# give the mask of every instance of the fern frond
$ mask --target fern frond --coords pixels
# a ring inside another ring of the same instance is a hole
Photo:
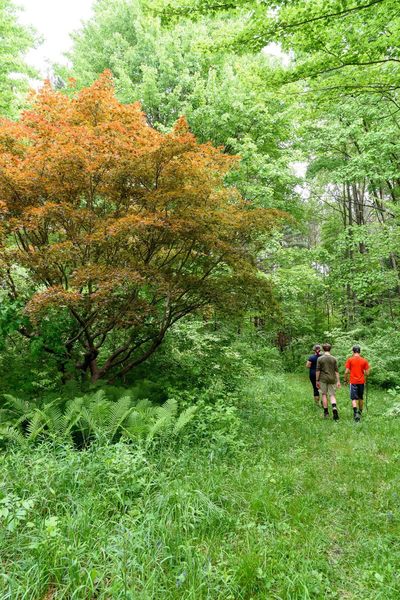
[[[178,435],[181,431],[194,417],[197,411],[198,406],[191,406],[181,412],[178,418],[175,423],[173,431],[174,435]]]
[[[40,409],[36,409],[33,414],[33,415],[28,424],[27,427],[28,436],[29,440],[34,441],[38,436],[45,428],[47,424],[47,420],[45,416]]]
[[[110,412],[112,407],[114,403],[109,401],[110,400],[103,399],[99,402],[92,398],[89,405],[87,409],[91,416],[91,421],[94,429],[103,429],[107,427]]]
[[[102,401],[107,401],[105,389],[99,389],[99,390],[92,394],[88,395],[88,398],[91,404],[94,403],[98,404],[104,402]]]
[[[10,442],[14,442],[20,446],[24,446],[27,442],[25,436],[15,427],[11,426],[7,426],[0,430],[0,437]]]
[[[155,436],[155,435],[160,433],[160,432],[168,430],[171,426],[172,422],[172,416],[167,414],[162,416],[156,420],[154,424],[150,428],[147,437],[147,441],[151,441]]]
[[[57,399],[49,405],[45,405],[41,411],[45,420],[46,420],[46,424],[50,432],[55,433],[53,434],[63,435],[65,431],[65,420],[63,415],[60,409],[56,404],[59,399]]]
[[[141,416],[145,423],[150,424],[153,419],[155,415],[155,409],[153,404],[147,399],[142,399],[135,404],[134,408]]]
[[[64,417],[64,428],[65,434],[69,434],[77,424],[81,417],[82,408],[84,400],[85,399],[81,397],[77,397],[67,403],[65,408]]]
[[[76,415],[80,414],[84,402],[84,398],[82,397],[78,397],[71,400],[66,404],[64,415],[65,419],[69,422],[70,421],[76,417]]]
[[[6,408],[24,420],[29,412],[31,411],[31,407],[30,403],[26,401],[16,397],[10,394],[2,394],[6,401]]]
[[[175,398],[170,398],[163,404],[155,409],[156,414],[160,417],[167,417],[172,418],[176,416],[178,408],[178,404]]]
[[[109,416],[108,425],[109,432],[111,439],[115,436],[118,431],[127,419],[130,414],[133,410],[131,398],[128,396],[124,396],[115,403],[111,405]]]

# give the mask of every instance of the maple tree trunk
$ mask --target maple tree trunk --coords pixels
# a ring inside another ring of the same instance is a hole
[[[98,351],[95,349],[91,349],[86,353],[82,363],[78,363],[76,366],[77,369],[81,371],[83,379],[89,371],[90,373],[90,378],[93,383],[99,379],[100,371],[98,367],[97,362]]]

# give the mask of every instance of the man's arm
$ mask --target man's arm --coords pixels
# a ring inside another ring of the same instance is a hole
[[[349,382],[349,378],[350,370],[351,369],[347,368],[345,370],[345,375],[344,380],[345,378],[345,383],[348,384]]]
[[[317,370],[316,373],[316,387],[319,388],[320,386],[319,378],[320,376],[320,370]]]
[[[338,368],[337,362],[336,360],[335,366],[336,382],[338,388],[342,387],[341,386],[340,380],[340,376]]]
[[[309,368],[310,369],[312,364],[311,361],[307,360],[306,364],[306,368]]]

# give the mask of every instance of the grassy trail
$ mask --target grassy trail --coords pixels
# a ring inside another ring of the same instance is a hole
[[[266,462],[261,455],[266,452],[270,455],[274,480],[272,489],[267,489],[262,480],[257,484],[264,507],[270,501],[271,507],[279,508],[281,533],[272,540],[267,556],[279,561],[279,593],[270,597],[295,598],[400,598],[400,549],[399,545],[400,519],[399,421],[383,416],[390,405],[383,392],[369,391],[369,410],[362,423],[354,424],[347,387],[338,393],[338,404],[341,418],[338,423],[321,419],[322,411],[313,405],[311,386],[305,378],[285,376],[286,393],[269,407],[262,423],[260,461]],[[262,395],[262,381],[256,394]],[[276,579],[276,575],[270,568],[269,576]]]
[[[1,508],[14,512],[13,526],[0,529],[0,600],[108,600],[112,599],[269,600],[343,599],[350,600],[396,599],[400,597],[400,496],[399,441],[400,420],[383,416],[390,403],[382,392],[369,393],[369,413],[360,425],[353,422],[346,389],[339,393],[340,422],[321,420],[321,411],[313,405],[311,386],[306,378],[285,375],[263,377],[248,390],[241,409],[244,427],[238,439],[199,445],[184,443],[179,447],[165,447],[149,453],[123,444],[97,447],[85,453],[41,445],[34,450],[14,449],[0,455]]]

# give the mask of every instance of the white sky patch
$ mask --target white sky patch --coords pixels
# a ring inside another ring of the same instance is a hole
[[[308,184],[305,180],[305,178],[308,166],[308,162],[295,161],[297,162],[291,162],[290,166],[296,177],[298,177],[304,181],[295,186],[294,190],[305,200],[309,199],[311,194]]]
[[[17,4],[22,8],[19,17],[20,23],[33,26],[43,39],[43,43],[37,48],[29,52],[26,58],[27,62],[36,68],[44,78],[51,72],[51,65],[56,62],[66,63],[67,61],[63,54],[72,48],[70,34],[80,28],[82,20],[86,20],[90,17],[93,0],[17,0]]]
[[[43,78],[51,74],[51,65],[55,63],[67,63],[64,53],[69,51],[72,46],[71,33],[79,29],[84,21],[91,17],[94,0],[17,0],[18,5],[22,8],[19,17],[20,23],[33,26],[43,39],[43,43],[28,53],[26,58],[27,62],[36,68]],[[272,42],[263,49],[264,54],[280,59],[284,66],[288,66],[291,58],[289,54],[283,52],[279,44]]]
[[[271,42],[266,46],[261,51],[267,55],[272,56],[279,58],[284,66],[286,67],[290,64],[291,58],[290,54],[283,52],[280,44],[275,42]]]
[[[307,171],[308,166],[308,162],[295,161],[297,162],[292,162],[291,161],[290,166],[293,170],[296,176],[304,179]]]

